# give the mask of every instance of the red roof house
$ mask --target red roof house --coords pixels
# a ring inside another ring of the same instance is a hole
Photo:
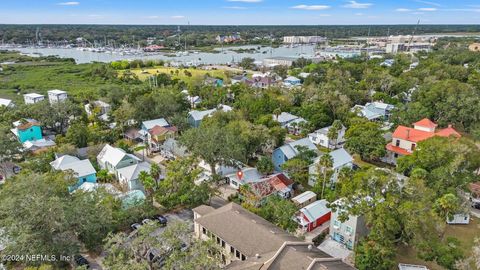
[[[396,163],[396,159],[400,156],[409,155],[414,151],[418,142],[428,139],[435,136],[448,137],[452,136],[457,137],[461,137],[461,134],[459,133],[450,125],[446,128],[436,131],[438,125],[429,119],[425,118],[413,124],[414,128],[403,126],[398,126],[392,135],[392,142],[387,144],[386,148],[389,153],[387,157],[387,161],[394,164]]]
[[[327,206],[328,201],[324,200],[318,200],[306,206],[299,210],[295,219],[299,225],[300,228],[304,231],[309,232],[329,221],[331,217],[331,210]]]

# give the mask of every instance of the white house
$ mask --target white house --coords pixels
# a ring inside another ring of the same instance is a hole
[[[91,116],[93,114],[93,110],[96,108],[100,109],[99,110],[99,118],[104,121],[108,121],[109,119],[108,113],[110,112],[111,108],[111,106],[107,103],[100,100],[98,100],[84,106],[86,112],[88,116]]]
[[[297,207],[302,208],[316,201],[317,195],[312,191],[306,191],[302,193],[291,199],[292,201]]]
[[[262,180],[263,176],[257,169],[258,168],[249,167],[245,167],[243,168],[235,171],[224,176],[228,179],[228,180],[231,187],[238,190],[241,185],[249,184],[258,182]]]
[[[447,224],[452,225],[468,225],[470,221],[470,217],[469,213],[458,213],[460,214],[456,214],[451,218],[447,217],[446,220]]]
[[[97,157],[97,161],[99,165],[102,169],[108,170],[110,173],[114,174],[118,177],[117,171],[122,168],[130,166],[139,163],[140,159],[133,155],[127,153],[122,149],[111,146],[107,143]]]
[[[333,173],[330,180],[333,183],[337,182],[338,174],[342,168],[353,168],[353,158],[345,149],[341,148],[329,153],[333,160],[333,165],[331,169]],[[309,185],[313,186],[316,182],[318,173],[317,169],[321,156],[315,159],[314,163],[309,166]]]
[[[304,118],[291,114],[287,112],[283,112],[277,116],[273,114],[273,120],[274,120],[280,123],[281,127],[286,128],[287,128],[289,132],[296,134],[300,133],[301,129],[301,125],[307,123],[307,122]]]
[[[357,113],[358,115],[366,118],[369,120],[380,120],[387,121],[389,118],[393,109],[396,107],[393,105],[381,102],[371,102],[373,103],[368,103],[364,106],[360,105],[355,105],[352,109],[352,111]]]
[[[13,107],[15,106],[12,100],[8,99],[6,99],[0,98],[0,107],[14,108]]]
[[[62,90],[54,89],[55,90],[50,90],[47,92],[48,94],[49,101],[51,104],[63,101],[67,99],[68,97],[67,92],[66,92]]]
[[[308,136],[309,138],[314,144],[319,145],[326,148],[337,148],[335,147],[342,144],[346,141],[345,140],[344,138],[346,129],[342,124],[342,128],[338,131],[338,135],[336,140],[330,140],[328,137],[328,133],[332,126],[325,127],[314,132],[309,134]]]
[[[35,93],[24,94],[24,100],[25,104],[34,104],[44,100],[46,96]]]

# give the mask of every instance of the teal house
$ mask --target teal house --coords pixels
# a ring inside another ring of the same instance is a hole
[[[68,188],[70,192],[75,190],[81,185],[86,182],[93,183],[97,183],[96,171],[89,160],[81,160],[76,157],[68,155],[65,155],[58,158],[54,161],[50,163],[50,164],[54,170],[71,171],[78,180],[76,184]]]
[[[11,130],[17,137],[20,142],[24,143],[28,141],[33,141],[42,140],[43,138],[41,126],[36,120],[31,119],[27,119],[24,121],[18,121],[14,123],[15,128]]]

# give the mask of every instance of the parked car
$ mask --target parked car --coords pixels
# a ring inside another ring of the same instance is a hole
[[[155,215],[153,218],[154,220],[159,222],[160,224],[165,225],[166,225],[168,221],[166,217],[162,215]]]
[[[480,202],[473,202],[472,204],[472,208],[479,209],[480,209]]]
[[[74,257],[74,261],[76,265],[76,266],[80,267],[84,266],[85,267],[88,269],[90,268],[90,264],[87,259],[80,255],[75,255]]]
[[[130,226],[133,230],[136,230],[140,228],[141,226],[141,224],[137,223],[135,223]]]
[[[147,219],[142,220],[142,223],[143,225],[153,222],[152,220],[147,218]]]

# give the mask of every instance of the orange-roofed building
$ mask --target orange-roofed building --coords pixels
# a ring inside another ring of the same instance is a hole
[[[437,124],[427,118],[425,118],[413,124],[413,128],[404,126],[398,126],[392,135],[392,142],[386,145],[387,153],[386,161],[392,164],[396,164],[397,158],[401,156],[410,155],[415,149],[418,143],[419,142],[435,136],[448,137],[452,136],[461,137],[461,134],[459,133],[450,125],[446,128],[437,131]]]

